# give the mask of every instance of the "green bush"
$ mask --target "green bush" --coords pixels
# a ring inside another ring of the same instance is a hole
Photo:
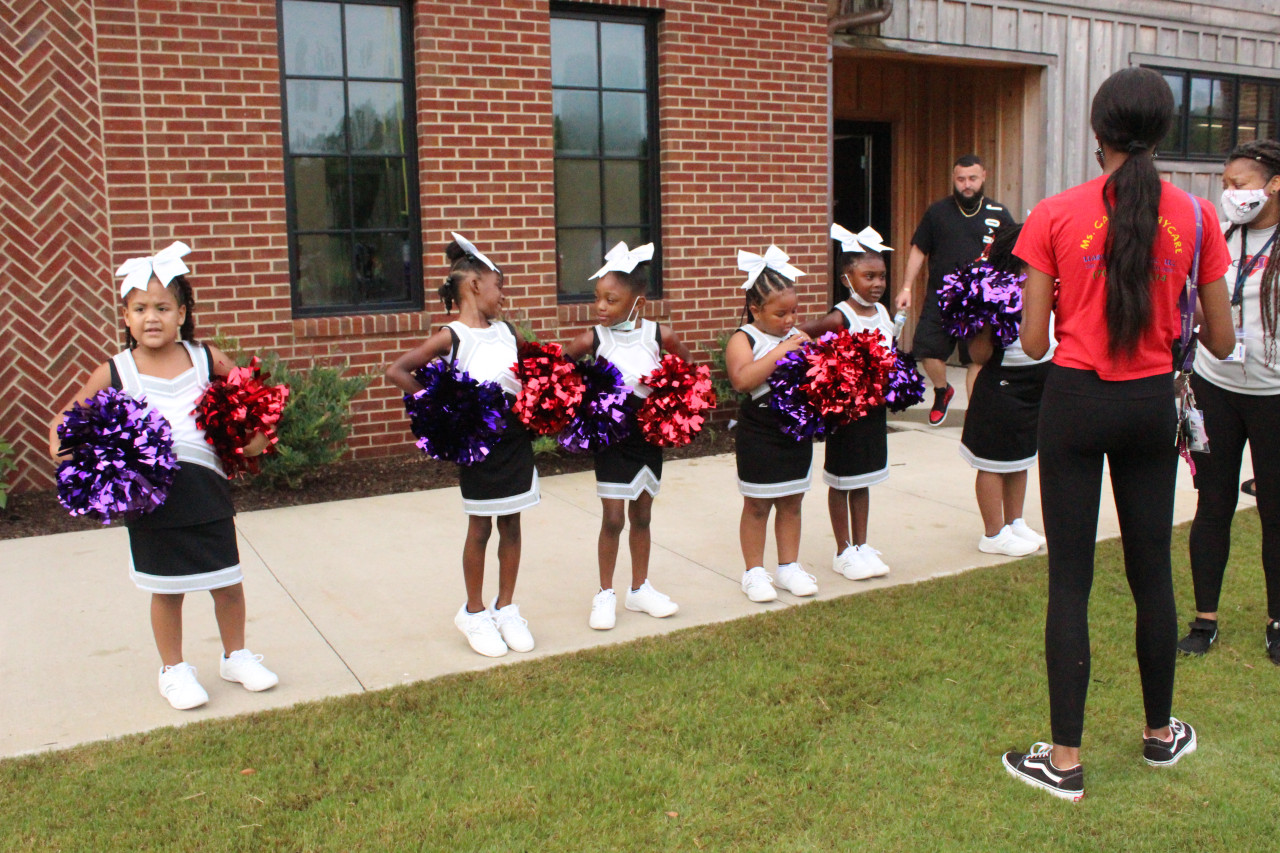
[[[712,380],[717,399],[717,409],[728,410],[738,404],[742,395],[734,389],[728,377],[726,364],[725,351],[730,335],[726,333],[715,337],[715,347],[709,352],[709,358],[712,368]]]
[[[17,467],[13,460],[14,448],[10,442],[0,439],[0,509],[6,509],[9,489],[8,474]]]

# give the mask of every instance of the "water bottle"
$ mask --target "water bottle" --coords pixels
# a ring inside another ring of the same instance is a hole
[[[902,310],[899,310],[894,317],[894,339],[896,340],[901,336],[907,317],[906,312]]]

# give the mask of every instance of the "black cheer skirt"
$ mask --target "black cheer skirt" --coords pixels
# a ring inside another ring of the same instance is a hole
[[[797,441],[781,431],[776,414],[767,406],[768,394],[759,400],[747,400],[742,403],[735,433],[735,451],[739,491],[745,497],[772,499],[808,492],[810,486],[812,459],[812,442],[808,440]]]
[[[987,364],[979,371],[969,403],[962,433],[960,455],[975,469],[992,473],[1012,473],[1029,469],[1036,462],[1038,420],[1042,393],[1051,363],[1016,367]]]
[[[827,435],[823,479],[827,486],[840,490],[853,490],[879,484],[889,477],[887,454],[887,407],[878,406],[859,419],[836,429]]]

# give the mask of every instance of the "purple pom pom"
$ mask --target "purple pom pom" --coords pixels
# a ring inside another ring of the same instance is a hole
[[[819,408],[813,404],[805,386],[809,380],[807,375],[810,365],[801,349],[789,351],[777,363],[777,367],[770,376],[769,383],[772,389],[768,405],[777,415],[783,432],[798,441],[813,440],[825,437],[826,427]]]
[[[893,412],[900,412],[923,401],[926,389],[925,379],[917,368],[915,359],[910,355],[895,348],[896,361],[890,375],[885,398],[888,409]]]
[[[478,382],[442,360],[435,360],[416,371],[414,376],[424,389],[404,397],[412,431],[418,437],[417,446],[431,457],[465,466],[476,464],[484,459],[507,426],[506,413],[509,407],[501,387],[493,382]]]
[[[629,392],[617,367],[602,356],[593,360],[585,359],[577,363],[576,368],[585,385],[582,399],[573,418],[557,438],[560,446],[572,453],[598,453],[614,443],[627,437],[631,431],[633,422],[625,405]]]
[[[939,310],[947,333],[955,337],[972,338],[987,325],[991,326],[1001,346],[1006,348],[1018,338],[1022,306],[1022,283],[1026,276],[996,270],[985,261],[961,266],[943,278],[944,283],[939,291]]]
[[[57,432],[61,442],[59,454],[71,457],[59,465],[56,476],[59,502],[74,516],[87,516],[101,520],[104,524],[134,518],[153,511],[163,504],[177,471],[170,424],[159,412],[148,407],[144,397],[136,400],[112,387],[71,408]]]

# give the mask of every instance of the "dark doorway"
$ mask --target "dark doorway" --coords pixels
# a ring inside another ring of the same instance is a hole
[[[882,235],[884,242],[896,248],[906,243],[902,236],[891,233],[890,185],[891,181],[891,124],[884,122],[835,121],[833,129],[833,221],[856,233],[869,224]],[[834,270],[831,279],[833,285],[832,304],[847,297],[847,293]],[[882,301],[891,306],[892,281]],[[838,257],[837,252],[833,257],[833,265]]]

